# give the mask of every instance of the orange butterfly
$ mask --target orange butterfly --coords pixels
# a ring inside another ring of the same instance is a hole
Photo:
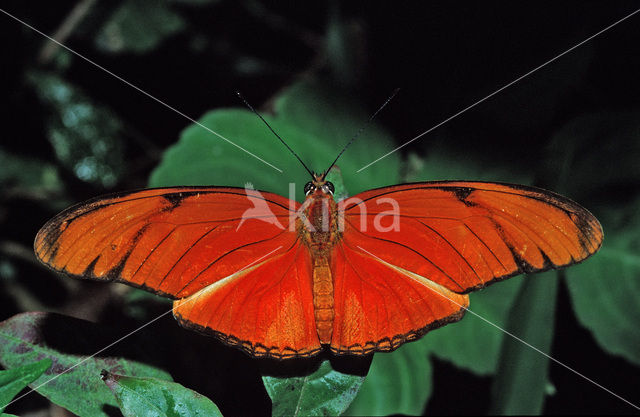
[[[430,330],[461,319],[469,302],[467,293],[515,275],[571,265],[589,257],[600,248],[604,234],[597,219],[583,207],[557,194],[533,187],[488,182],[448,181],[405,184],[370,190],[336,203],[333,197],[334,186],[325,179],[326,173],[314,175],[306,187],[304,204],[271,193],[230,187],[179,187],[150,189],[100,197],[67,209],[49,221],[37,234],[34,247],[39,259],[56,270],[76,277],[122,282],[175,299],[173,313],[182,325],[211,333],[228,345],[235,346],[254,356],[276,358],[309,357],[328,347],[335,354],[362,355],[377,351],[392,351],[405,342],[417,339]]]

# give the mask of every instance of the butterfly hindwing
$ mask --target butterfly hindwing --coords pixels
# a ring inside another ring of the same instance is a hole
[[[174,316],[187,327],[191,327],[213,333],[227,344],[238,346],[255,357],[271,357],[281,359],[292,357],[305,357],[317,354],[321,348],[315,325],[310,274],[311,264],[309,252],[298,241],[293,246],[266,258],[258,263],[206,287],[184,299],[174,301]]]
[[[393,350],[405,342],[417,339],[427,331],[461,319],[468,304],[468,295],[458,294],[426,278],[399,269],[357,246],[353,247],[346,241],[336,246],[333,259],[335,317],[331,348],[334,353],[365,354],[377,351],[388,351]],[[350,231],[346,228],[345,235]]]

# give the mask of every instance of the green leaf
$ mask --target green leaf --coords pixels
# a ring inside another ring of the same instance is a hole
[[[278,141],[260,120],[251,112],[239,109],[222,109],[209,112],[198,121],[202,124],[265,161],[281,169],[282,173],[197,125],[190,126],[182,132],[179,142],[167,150],[160,165],[153,172],[150,179],[150,186],[189,185],[221,185],[241,187],[250,182],[255,189],[274,192],[300,201],[304,198],[303,187],[310,178],[303,166]],[[326,170],[342,148],[366,121],[368,116],[355,104],[343,97],[330,93],[331,88],[320,84],[308,82],[295,85],[277,99],[275,105],[276,115],[264,117],[312,171]],[[392,147],[392,141],[388,134],[374,125],[368,127],[358,140],[345,153],[338,162],[347,189],[353,194],[370,188],[393,184],[398,181],[399,161],[396,153],[366,172],[358,175],[355,171]],[[294,193],[290,194],[290,183],[295,183]]]
[[[125,417],[161,416],[176,417],[199,416],[223,416],[217,406],[208,398],[175,382],[170,382],[154,378],[147,378],[124,376],[103,371],[102,376],[103,380],[115,396],[122,412]]]
[[[573,308],[579,322],[591,331],[599,345],[605,350],[615,355],[619,355],[636,364],[640,364],[640,330],[638,326],[640,319],[640,250],[640,197],[633,202],[623,207],[610,207],[599,210],[598,215],[606,235],[604,245],[599,252],[590,259],[567,270],[566,277]]]
[[[559,272],[551,271],[533,276],[527,276],[518,294],[507,323],[506,330],[520,339],[519,341],[513,337],[504,337],[497,373],[492,386],[492,407],[490,414],[512,415],[517,414],[541,414],[547,388],[549,359],[531,347],[532,346],[547,354],[550,352],[553,336],[553,328]],[[531,345],[527,346],[523,341]]]
[[[390,155],[364,171],[356,172],[361,168],[393,149],[395,145],[390,135],[374,123],[368,125],[367,121],[375,109],[365,110],[354,101],[350,99],[341,92],[319,81],[309,81],[295,84],[279,97],[275,104],[276,115],[284,123],[294,125],[317,138],[318,142],[310,143],[301,142],[300,147],[308,158],[303,161],[312,161],[312,168],[323,172],[348,142],[365,126],[365,129],[340,158],[337,165],[341,170],[346,189],[353,195],[372,188],[398,184],[400,180],[400,156],[397,152]]]
[[[27,77],[41,100],[48,108],[50,113],[46,123],[47,135],[57,157],[64,167],[72,171],[80,180],[108,187],[112,186],[120,179],[124,172],[124,149],[121,123],[114,113],[106,107],[97,104],[76,87],[55,75],[42,72],[32,72]]]
[[[17,315],[0,323],[0,363],[7,368],[13,368],[42,359],[51,359],[53,366],[34,382],[38,392],[53,402],[80,416],[106,416],[105,406],[118,406],[110,390],[100,381],[100,373],[102,369],[138,376],[153,377],[170,380],[170,375],[163,371],[143,363],[121,357],[91,356],[123,335],[82,320],[50,313],[31,312]],[[114,349],[122,348],[123,342]],[[133,343],[129,346],[139,346]]]
[[[505,337],[504,333],[469,312],[460,322],[448,325],[426,335],[419,343],[424,344],[425,348],[441,359],[449,360],[457,366],[481,375],[495,374],[499,362],[501,346]],[[476,293],[470,294],[470,310],[502,328],[506,325],[510,312],[523,281],[522,277],[515,277],[508,281],[498,283]]]
[[[43,360],[0,372],[0,413],[2,413],[6,407],[19,392],[42,375],[45,371],[51,367],[52,363],[51,359],[43,359]]]
[[[419,342],[413,342],[404,345],[392,353],[379,353],[375,354],[370,370],[356,398],[347,411],[346,415],[356,416],[361,415],[385,415],[394,414],[421,415],[432,392],[432,370],[428,352],[423,343]]]
[[[170,9],[167,1],[141,0],[127,0],[118,7],[100,30],[96,38],[96,46],[103,51],[113,53],[131,52],[136,53],[144,53],[152,50],[165,39],[184,29],[185,25],[184,20]]]
[[[272,414],[276,416],[286,415],[293,416],[326,415],[341,415],[353,400],[365,377],[343,373],[333,369],[329,361],[323,361],[315,372],[305,376],[298,377],[284,378],[269,376],[263,376],[263,383],[273,403]]]

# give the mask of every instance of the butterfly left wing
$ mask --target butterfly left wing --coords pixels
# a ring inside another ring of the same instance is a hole
[[[519,274],[566,266],[583,260],[597,251],[603,240],[602,228],[593,215],[573,201],[554,193],[533,187],[479,182],[444,181],[398,185],[364,192],[339,203],[340,216],[344,219],[343,235],[333,254],[348,266],[335,270],[335,323],[331,349],[335,352],[363,353],[376,350],[391,350],[429,330],[460,318],[467,303],[465,294],[499,280]]]
[[[278,195],[237,188],[215,187],[177,187],[144,190],[101,197],[65,210],[45,224],[36,237],[34,247],[39,259],[54,269],[75,277],[122,282],[176,299],[173,311],[182,323],[212,332],[225,342],[239,346],[253,355],[281,357],[313,354],[320,348],[313,322],[313,308],[309,278],[311,268],[295,231],[289,227],[298,204]],[[243,320],[224,321],[229,309],[236,311]],[[272,330],[285,322],[290,330],[279,336]],[[257,317],[252,322],[240,308],[243,304],[248,307]],[[212,316],[211,307],[216,305],[218,317]],[[232,298],[228,291],[237,293]]]

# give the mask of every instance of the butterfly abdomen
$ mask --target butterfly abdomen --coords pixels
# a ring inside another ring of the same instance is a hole
[[[333,279],[327,257],[315,257],[313,263],[313,299],[316,327],[321,344],[329,344],[331,340],[333,326],[334,312],[334,304]]]
[[[321,344],[331,344],[334,316],[334,284],[329,259],[339,235],[337,217],[337,208],[332,196],[317,192],[307,198],[304,214],[304,220],[298,218],[297,227],[298,234],[307,247],[312,257],[312,283],[314,314],[317,333]]]

